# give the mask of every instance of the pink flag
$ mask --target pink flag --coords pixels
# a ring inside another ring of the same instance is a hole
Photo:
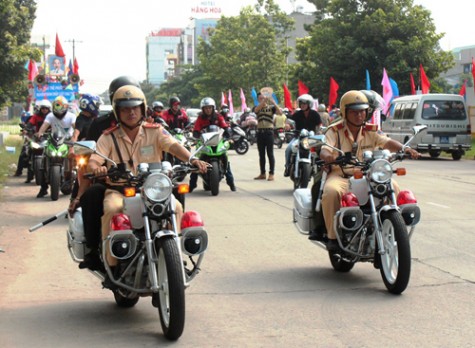
[[[244,112],[247,107],[245,95],[242,88],[240,88],[241,107],[241,111]]]
[[[383,70],[383,78],[381,84],[383,88],[383,98],[386,104],[383,110],[383,114],[387,114],[393,94],[390,82],[386,71],[384,67]]]
[[[232,116],[234,113],[233,105],[232,94],[231,89],[229,89],[228,92],[229,109],[229,116],[233,117]]]
[[[228,102],[226,97],[224,93],[225,92],[221,92],[221,106],[226,105],[228,105]]]
[[[472,71],[471,69],[472,76],[475,82],[475,60],[472,56]],[[474,92],[475,90],[475,83],[474,85]]]
[[[33,59],[30,59],[28,65],[28,79],[29,81],[33,81],[38,74],[38,69],[36,63]]]

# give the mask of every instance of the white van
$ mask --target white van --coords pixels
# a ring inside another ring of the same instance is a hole
[[[449,94],[422,94],[401,97],[394,99],[391,104],[389,114],[382,125],[382,129],[389,137],[398,141],[404,143],[409,139],[412,133],[412,127],[416,125],[428,125],[427,131],[419,134],[410,145],[422,153],[429,153],[431,157],[436,158],[443,151],[451,154],[454,160],[458,160],[464,155],[465,151],[471,149],[471,129],[465,103],[462,96]]]

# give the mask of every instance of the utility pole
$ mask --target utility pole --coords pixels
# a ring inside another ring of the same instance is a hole
[[[77,41],[74,39],[70,40],[66,40],[65,42],[72,42],[73,50],[73,63],[75,59],[75,44],[78,43],[82,43],[82,41]]]

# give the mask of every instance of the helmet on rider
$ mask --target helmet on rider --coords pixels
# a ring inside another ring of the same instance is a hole
[[[362,90],[359,92],[361,92],[367,97],[369,106],[368,115],[368,119],[372,115],[374,111],[379,110],[383,111],[384,108],[386,104],[384,100],[381,95],[380,95],[376,92],[372,90]]]
[[[309,108],[311,107],[314,101],[313,97],[311,95],[307,94],[302,94],[304,95],[299,96],[297,100],[300,107],[301,104],[307,104]]]
[[[169,99],[169,106],[171,109],[174,105],[178,105],[182,103],[181,102],[179,98],[175,96]]]
[[[222,106],[221,104],[221,113],[228,113],[229,111],[229,106],[227,104],[223,104]]]
[[[347,109],[360,110],[365,110],[366,114],[366,119],[368,115],[368,110],[369,106],[367,97],[360,91],[354,90],[350,90],[343,95],[340,101],[340,105],[341,115],[343,119],[347,118]]]
[[[97,117],[99,113],[100,99],[98,96],[87,94],[85,94],[80,98],[79,105],[80,110],[88,112]]]
[[[132,85],[140,88],[140,84],[139,83],[135,78],[128,76],[121,76],[116,78],[110,83],[109,88],[109,95],[110,101],[112,104],[113,97],[115,92],[121,87],[127,85]]]
[[[152,109],[157,112],[159,112],[163,110],[164,108],[164,106],[162,102],[158,101],[154,101],[152,104]]]
[[[137,127],[145,116],[147,108],[145,95],[141,89],[133,85],[127,85],[119,88],[115,93],[112,101],[113,111],[116,119],[119,124],[120,122],[120,107],[130,107],[141,106],[141,113],[142,117],[137,124]]]
[[[207,106],[212,106],[214,110],[216,106],[216,104],[213,98],[207,97],[206,97],[202,99],[200,103],[200,108],[203,110],[204,107]]]
[[[54,99],[52,106],[54,116],[60,119],[62,119],[66,114],[68,110],[69,104],[65,97],[61,96],[59,96]]]
[[[318,110],[316,111],[320,112],[324,112],[326,111],[326,107],[325,104],[319,104],[318,106]]]
[[[36,103],[39,111],[39,114],[44,116],[48,113],[51,112],[52,106],[50,101],[46,99],[44,99]],[[42,113],[42,109],[47,109],[47,113],[45,114]]]

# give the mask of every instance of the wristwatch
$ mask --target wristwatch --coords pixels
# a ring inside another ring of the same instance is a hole
[[[191,156],[190,157],[188,161],[190,165],[192,161],[196,159],[197,160],[199,160],[199,158],[193,155]]]

